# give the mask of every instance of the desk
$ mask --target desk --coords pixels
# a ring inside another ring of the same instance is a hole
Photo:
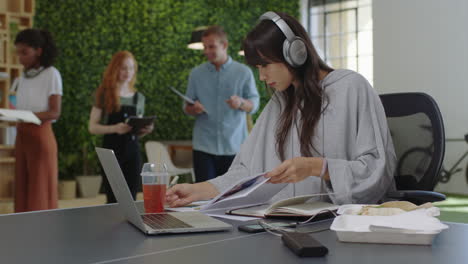
[[[464,224],[449,223],[450,228],[437,236],[432,246],[415,246],[343,243],[337,241],[336,235],[332,230],[313,234],[315,238],[329,248],[329,254],[323,258],[299,258],[282,245],[281,239],[268,233],[249,234],[236,231],[208,233],[178,234],[159,236],[146,236],[124,220],[116,205],[104,205],[92,207],[54,210],[28,213],[5,215],[0,216],[0,263],[164,263],[170,264],[187,263],[193,264],[202,263],[225,263],[229,264],[266,263],[357,263],[361,264],[368,263],[388,264],[403,263],[445,263],[443,264],[468,263],[468,225]]]

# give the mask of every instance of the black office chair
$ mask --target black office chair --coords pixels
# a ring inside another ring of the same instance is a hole
[[[436,102],[432,97],[424,93],[396,93],[379,95],[385,110],[390,131],[393,141],[397,158],[397,164],[395,172],[395,178],[397,191],[389,193],[387,198],[408,201],[418,204],[429,202],[441,201],[446,199],[445,195],[433,191],[440,178],[440,173],[445,152],[445,137],[443,119]]]

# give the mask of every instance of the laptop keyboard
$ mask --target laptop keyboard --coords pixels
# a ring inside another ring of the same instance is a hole
[[[145,214],[147,215],[142,215],[143,220],[145,224],[146,224],[154,229],[164,229],[185,228],[189,228],[193,226],[189,225],[173,216],[169,214]]]

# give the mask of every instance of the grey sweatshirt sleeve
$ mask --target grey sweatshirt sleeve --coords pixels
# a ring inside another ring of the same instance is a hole
[[[281,163],[275,154],[275,146],[274,127],[276,122],[272,122],[278,114],[277,108],[273,107],[274,102],[270,100],[263,110],[251,132],[241,146],[240,150],[234,159],[232,164],[227,172],[223,175],[208,181],[211,183],[220,191],[226,189],[241,178],[255,175],[273,169]]]
[[[336,121],[348,124],[335,135],[334,143],[342,146],[334,146],[344,153],[343,154],[335,153],[332,158],[327,157],[329,174],[331,179],[331,186],[329,185],[328,191],[333,193],[330,197],[335,204],[364,203],[377,203],[389,189],[394,189],[393,173],[395,169],[396,159],[392,142],[386,119],[385,113],[378,94],[362,76],[356,74],[348,78],[347,92],[331,98],[336,102],[334,111],[342,113]]]

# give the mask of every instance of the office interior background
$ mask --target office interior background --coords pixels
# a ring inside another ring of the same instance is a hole
[[[468,96],[468,33],[465,28],[468,23],[468,2],[464,0],[301,0],[294,1],[274,0],[188,0],[184,1],[164,0],[81,0],[35,0],[34,27],[45,28],[54,34],[60,53],[56,66],[62,75],[64,90],[62,116],[54,126],[59,146],[59,178],[72,180],[76,175],[100,173],[93,147],[100,144],[100,138],[89,134],[87,124],[93,100],[92,94],[101,81],[102,73],[113,53],[120,50],[129,50],[135,55],[139,65],[137,87],[147,98],[146,115],[157,115],[154,132],[143,139],[142,144],[149,140],[191,140],[194,119],[182,113],[182,101],[169,90],[170,85],[185,92],[189,70],[206,60],[201,51],[187,48],[191,33],[197,27],[218,24],[224,27],[229,35],[229,53],[234,59],[243,62],[243,57],[239,54],[242,38],[256,22],[260,14],[268,10],[283,11],[300,18],[322,57],[334,68],[347,68],[358,71],[365,76],[379,93],[407,92],[411,91],[428,93],[436,99],[443,114],[447,139],[445,165],[450,166],[468,147],[463,138],[468,131],[468,110],[464,101]],[[454,175],[449,182],[437,186],[436,191],[459,194],[468,194],[468,184],[465,178],[466,159],[460,166],[464,171]],[[261,108],[268,100],[270,95],[258,78],[258,73],[254,70],[258,89],[261,95]]]

